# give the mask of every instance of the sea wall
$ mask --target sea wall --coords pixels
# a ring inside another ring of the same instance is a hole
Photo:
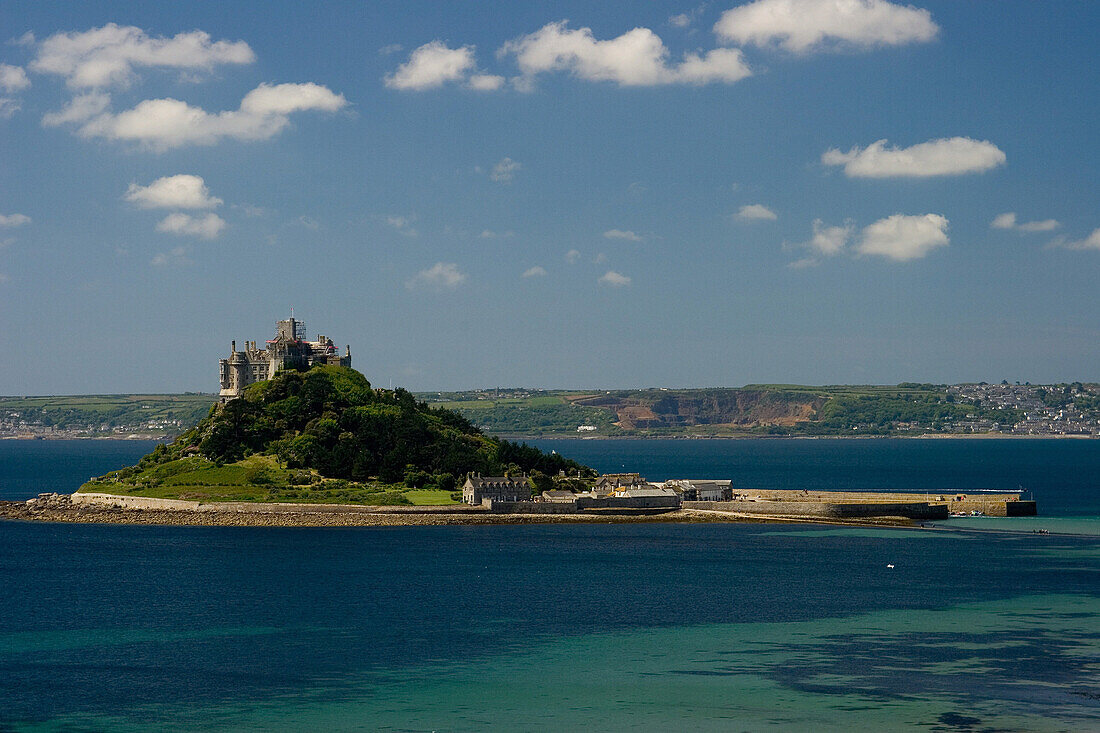
[[[919,520],[947,519],[948,511],[945,506],[916,502],[831,503],[816,501],[791,501],[741,500],[735,501],[683,501],[683,509],[691,509],[772,516],[795,516],[839,518],[903,517]]]
[[[428,514],[485,514],[487,509],[479,506],[459,505],[429,506],[381,506],[337,504],[273,503],[251,502],[206,502],[93,493],[76,493],[70,496],[73,504],[114,508],[141,510],[159,510],[201,512],[295,513],[349,513]]]
[[[946,506],[948,512],[969,513],[977,511],[988,516],[1033,516],[1037,514],[1037,503],[1032,500],[1022,500],[1018,493],[973,493],[944,491],[919,493],[911,492],[828,491],[775,490],[769,489],[735,489],[735,493],[750,500],[800,503],[815,502],[836,505],[894,503],[923,503]]]

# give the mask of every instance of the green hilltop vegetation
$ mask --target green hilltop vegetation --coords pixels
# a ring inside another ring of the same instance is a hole
[[[460,482],[470,471],[490,475],[528,473],[534,488],[551,488],[560,470],[572,476],[593,476],[591,469],[552,453],[486,435],[457,412],[423,403],[405,390],[375,390],[362,374],[342,366],[317,366],[307,371],[281,371],[271,380],[250,385],[241,398],[210,408],[207,416],[169,445],[160,445],[137,464],[84,483],[82,491],[181,499],[399,504],[455,504]]]

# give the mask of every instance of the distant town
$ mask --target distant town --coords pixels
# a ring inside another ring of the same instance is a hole
[[[674,437],[987,435],[992,436],[1100,436],[1100,384],[1079,382],[1043,385],[1002,382],[943,385],[904,383],[894,386],[845,386],[749,385],[741,388],[608,390],[544,390],[521,388],[500,388],[459,392],[418,393],[417,399],[456,410],[487,433],[517,437]],[[220,397],[214,394],[191,393],[175,395],[122,395],[50,397],[0,397],[0,439],[61,439],[65,438],[170,439],[197,422]]]

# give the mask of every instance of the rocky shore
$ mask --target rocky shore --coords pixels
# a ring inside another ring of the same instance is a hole
[[[294,504],[278,511],[229,508],[222,510],[204,504],[202,510],[137,508],[73,502],[68,494],[45,494],[28,501],[0,501],[0,519],[72,523],[202,526],[307,527],[486,525],[512,525],[578,523],[596,524],[655,523],[807,522],[850,525],[905,526],[912,524],[906,520],[887,518],[842,521],[816,520],[794,517],[751,517],[732,513],[683,509],[655,514],[628,515],[610,514],[496,514],[488,512],[473,512],[461,507],[449,512],[447,507],[358,507],[343,511],[322,504],[314,508]]]

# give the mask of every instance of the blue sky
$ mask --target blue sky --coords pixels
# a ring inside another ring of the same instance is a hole
[[[59,3],[6,1],[0,16],[0,303],[9,356],[0,362],[0,394],[216,390],[216,364],[232,340],[263,340],[292,308],[310,327],[352,347],[354,364],[374,382],[425,390],[518,385],[541,387],[734,386],[755,382],[855,383],[1100,380],[1098,105],[1095,38],[1100,6],[1092,2],[922,2],[913,6],[876,0],[759,0],[753,3],[298,3]]]

